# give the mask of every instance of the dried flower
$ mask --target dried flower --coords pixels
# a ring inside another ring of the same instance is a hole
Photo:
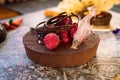
[[[113,33],[116,35],[120,34],[120,28],[116,28],[118,29],[113,30]]]

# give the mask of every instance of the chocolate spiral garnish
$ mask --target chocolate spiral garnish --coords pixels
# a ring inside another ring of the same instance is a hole
[[[55,23],[59,21],[58,18],[62,18],[67,16],[67,13],[65,12],[60,13],[59,15],[48,20],[47,23],[48,21],[50,25],[51,24]]]
[[[78,21],[79,21],[79,16],[76,15],[72,13],[68,16],[69,15],[62,15],[66,13],[65,12],[62,13],[57,16],[52,18],[47,21],[46,26],[49,26],[49,24],[52,24],[53,26],[60,27],[56,25],[62,22],[66,19],[68,18],[72,20],[71,17],[75,16],[73,17],[77,17]],[[61,19],[59,21],[59,18],[63,18]],[[63,24],[62,26],[64,26]]]
[[[44,23],[47,21],[42,21],[44,22],[39,22],[41,23],[37,24],[35,28],[39,28],[37,27]]]
[[[65,17],[59,21],[54,24],[56,25],[68,18],[72,19],[70,18],[74,16],[76,17],[78,18],[78,22],[79,20],[79,19],[77,15],[72,14],[70,15]]]
[[[67,15],[67,12],[63,12],[58,15],[58,16],[63,15]]]
[[[40,33],[44,33],[57,32],[61,30],[69,30],[73,28],[74,26],[71,24],[67,24],[61,25],[59,26],[58,24],[63,22],[65,19],[70,18],[68,19],[72,20],[71,16],[72,18],[73,16],[77,18],[79,22],[79,17],[76,15],[72,13],[69,15],[68,16],[66,12],[62,12],[64,13],[60,13],[59,15],[52,18],[47,21],[39,22],[41,23],[37,24],[35,28],[31,28],[31,31],[34,32]],[[39,26],[42,25],[43,24],[43,26]]]

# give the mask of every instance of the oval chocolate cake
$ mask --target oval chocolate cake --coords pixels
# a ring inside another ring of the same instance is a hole
[[[81,34],[82,37],[80,37],[77,34],[80,33],[76,30],[79,30],[78,25],[78,23],[73,23],[71,17],[72,16],[77,17],[77,16],[73,14],[69,15],[65,14],[67,13],[62,13],[57,16],[52,18],[47,21],[39,23],[36,27],[37,28],[31,28],[31,31],[28,32],[24,35],[23,40],[24,45],[27,55],[33,62],[43,65],[51,67],[69,67],[78,66],[85,63],[89,62],[92,58],[93,59],[96,54],[96,53],[99,43],[100,40],[98,35],[91,31],[88,35],[88,33],[90,31],[86,30],[88,28],[84,26],[85,29],[86,35],[85,36],[82,32]],[[87,18],[84,18],[84,19],[82,22],[85,23],[80,26],[83,27],[82,25],[85,25],[89,18],[88,17],[88,16],[90,17],[92,15],[88,15]],[[76,35],[80,38],[81,40],[82,41],[77,41]],[[38,28],[41,24],[45,24],[44,25]],[[90,24],[90,21],[89,23],[86,24]],[[81,32],[83,31],[79,31]],[[84,21],[86,22],[83,22]]]
[[[43,65],[54,67],[65,67],[78,66],[85,63],[90,61],[96,54],[96,51],[99,43],[99,39],[98,35],[94,34],[94,33],[89,36],[84,43],[82,43],[79,47],[78,45],[78,49],[72,49],[69,47],[59,47],[54,50],[49,50],[45,48],[47,47],[43,46],[40,46],[37,41],[37,36],[32,34],[33,33],[29,32],[24,36],[23,41],[28,57],[36,63]]]

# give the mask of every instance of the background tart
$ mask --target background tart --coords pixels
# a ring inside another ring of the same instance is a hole
[[[105,25],[109,25],[110,21],[112,17],[111,13],[103,11],[102,12],[94,17],[91,18],[91,24],[94,25],[98,26]]]

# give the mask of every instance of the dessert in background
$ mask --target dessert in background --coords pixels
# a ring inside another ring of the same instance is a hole
[[[0,24],[0,43],[2,43],[5,39],[7,35],[6,29]]]
[[[23,18],[20,18],[15,20],[11,19],[7,22],[0,23],[5,27],[5,29],[8,31],[13,30],[20,26],[22,24],[23,20]]]
[[[112,15],[109,11],[113,6],[119,4],[120,2],[119,0],[62,0],[58,5],[58,7],[59,11],[51,10],[52,12],[57,13],[64,12],[64,11],[68,13],[68,14],[73,13],[81,16],[82,19],[84,17],[90,12],[88,11],[89,7],[94,6],[96,6],[98,9],[96,16],[92,17],[91,20],[91,24],[95,26],[92,28],[97,29],[106,29],[106,30],[110,29],[111,25],[110,27],[110,23],[112,16]],[[49,17],[51,16],[55,16],[53,13],[45,11],[45,12],[49,13]],[[47,16],[46,13],[45,16]]]
[[[99,40],[99,36],[92,31],[92,28],[90,24],[90,19],[96,14],[96,10],[92,9],[92,11],[85,17],[80,21],[79,17],[73,13],[69,14],[69,15],[65,12],[61,13],[58,15],[46,21],[44,21],[38,24],[35,28],[31,28],[31,30],[25,34],[23,38],[23,42],[26,52],[27,56],[33,61],[36,63],[47,66],[52,67],[69,67],[78,66],[80,65],[88,62],[94,58],[96,54],[97,48],[99,44],[100,38]],[[78,20],[78,22],[74,22],[72,19],[72,17],[76,17]]]
[[[0,43],[2,43],[5,39],[7,35],[7,31],[13,30],[20,26],[22,24],[23,20],[23,18],[20,18],[15,20],[11,19],[7,22],[0,23]]]
[[[52,10],[45,10],[44,15],[47,17],[53,17],[58,15],[59,13],[59,12]]]
[[[98,26],[103,25],[109,25],[112,17],[112,14],[108,12],[102,11],[101,13],[91,18],[91,24]]]
[[[64,0],[62,1],[58,4],[58,8],[62,11],[67,11],[67,13],[74,13],[80,15],[82,19],[87,14],[89,13],[87,9],[91,6],[96,6],[98,8],[97,15],[91,18],[91,24],[94,25],[94,28],[103,29],[101,28],[105,29],[109,29],[110,28],[110,24],[109,26],[112,17],[111,13],[108,12],[113,6],[120,3],[120,0]]]

